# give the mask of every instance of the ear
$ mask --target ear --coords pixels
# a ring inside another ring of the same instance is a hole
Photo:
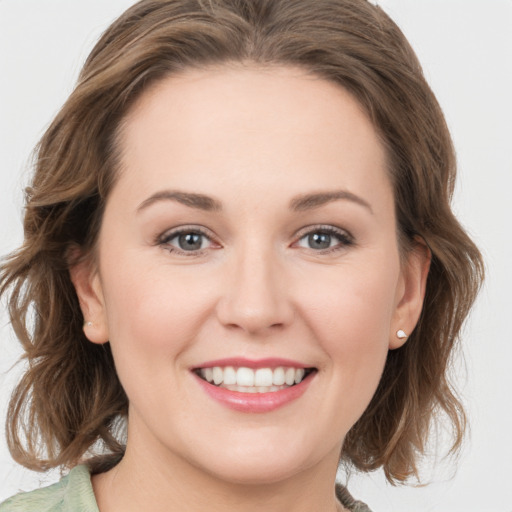
[[[71,280],[75,288],[84,319],[84,332],[87,338],[92,342],[97,344],[101,344],[105,343],[109,340],[109,336],[106,311],[101,281],[98,271],[89,258],[74,258],[75,263],[72,264],[69,270]]]
[[[431,261],[431,252],[423,239],[416,236],[413,247],[408,252],[402,265],[400,282],[397,288],[397,299],[390,337],[389,349],[395,349],[401,347],[406,341],[408,337],[400,337],[396,334],[400,329],[408,335],[413,331],[419,319],[423,307],[423,303],[426,289],[426,284]]]

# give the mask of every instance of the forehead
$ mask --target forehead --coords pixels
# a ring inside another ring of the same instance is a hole
[[[154,193],[156,188],[181,186],[210,194],[225,194],[234,189],[235,194],[245,187],[250,192],[260,191],[267,196],[272,183],[293,195],[316,189],[337,187],[371,195],[373,186],[380,184],[389,190],[390,186],[386,171],[386,155],[375,129],[358,103],[342,87],[298,68],[233,66],[188,71],[163,79],[143,94],[125,119],[121,136],[121,146],[123,157],[123,173],[138,193]]]

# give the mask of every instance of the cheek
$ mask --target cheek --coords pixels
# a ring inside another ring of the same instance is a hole
[[[368,266],[361,268],[349,267],[331,273],[323,283],[318,279],[314,289],[309,288],[308,292],[303,294],[303,314],[314,327],[315,331],[323,333],[318,337],[331,345],[329,352],[346,351],[354,354],[381,343],[387,347],[390,327],[395,307],[398,270],[393,270],[393,266],[387,266],[384,274],[379,267]]]
[[[334,408],[338,407],[339,394],[343,393],[342,410],[355,421],[362,413],[371,399],[378,385],[387,356],[391,329],[396,300],[396,292],[399,273],[398,265],[391,263],[387,266],[383,265],[370,265],[352,266],[340,269],[335,278],[331,274],[330,279],[318,280],[315,289],[303,294],[302,311],[310,329],[328,357],[329,362],[324,370],[331,377],[334,399],[330,406]],[[386,268],[386,273],[381,272],[381,268]]]
[[[115,352],[119,352],[116,364],[124,359],[136,357],[138,364],[142,362],[167,364],[194,339],[211,307],[211,299],[202,279],[193,278],[181,269],[177,271],[166,265],[152,266],[142,258],[134,258],[130,262],[127,256],[123,263],[104,268],[104,273],[108,278],[104,288],[111,343]]]
[[[132,407],[151,417],[161,415],[164,422],[167,408],[162,407],[162,400],[169,400],[169,390],[173,390],[174,401],[179,410],[186,410],[187,402],[182,402],[184,393],[177,392],[182,381],[175,378],[185,369],[182,354],[193,344],[211,310],[211,298],[206,287],[198,280],[192,280],[181,272],[173,272],[168,265],[158,270],[146,265],[132,263],[122,268],[118,265],[105,273],[110,279],[105,285],[111,346],[118,375]]]

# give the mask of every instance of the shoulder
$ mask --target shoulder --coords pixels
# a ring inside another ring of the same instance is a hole
[[[94,496],[89,471],[85,465],[80,465],[72,469],[69,474],[53,485],[29,492],[17,494],[6,501],[0,504],[0,512],[99,512]]]

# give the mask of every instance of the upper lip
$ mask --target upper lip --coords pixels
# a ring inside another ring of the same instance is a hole
[[[243,367],[255,369],[264,368],[290,367],[297,368],[314,368],[310,365],[301,362],[284,358],[274,358],[252,359],[241,357],[232,357],[230,358],[226,358],[209,361],[194,366],[191,370],[197,370],[202,368],[225,367],[229,366],[236,367]]]

